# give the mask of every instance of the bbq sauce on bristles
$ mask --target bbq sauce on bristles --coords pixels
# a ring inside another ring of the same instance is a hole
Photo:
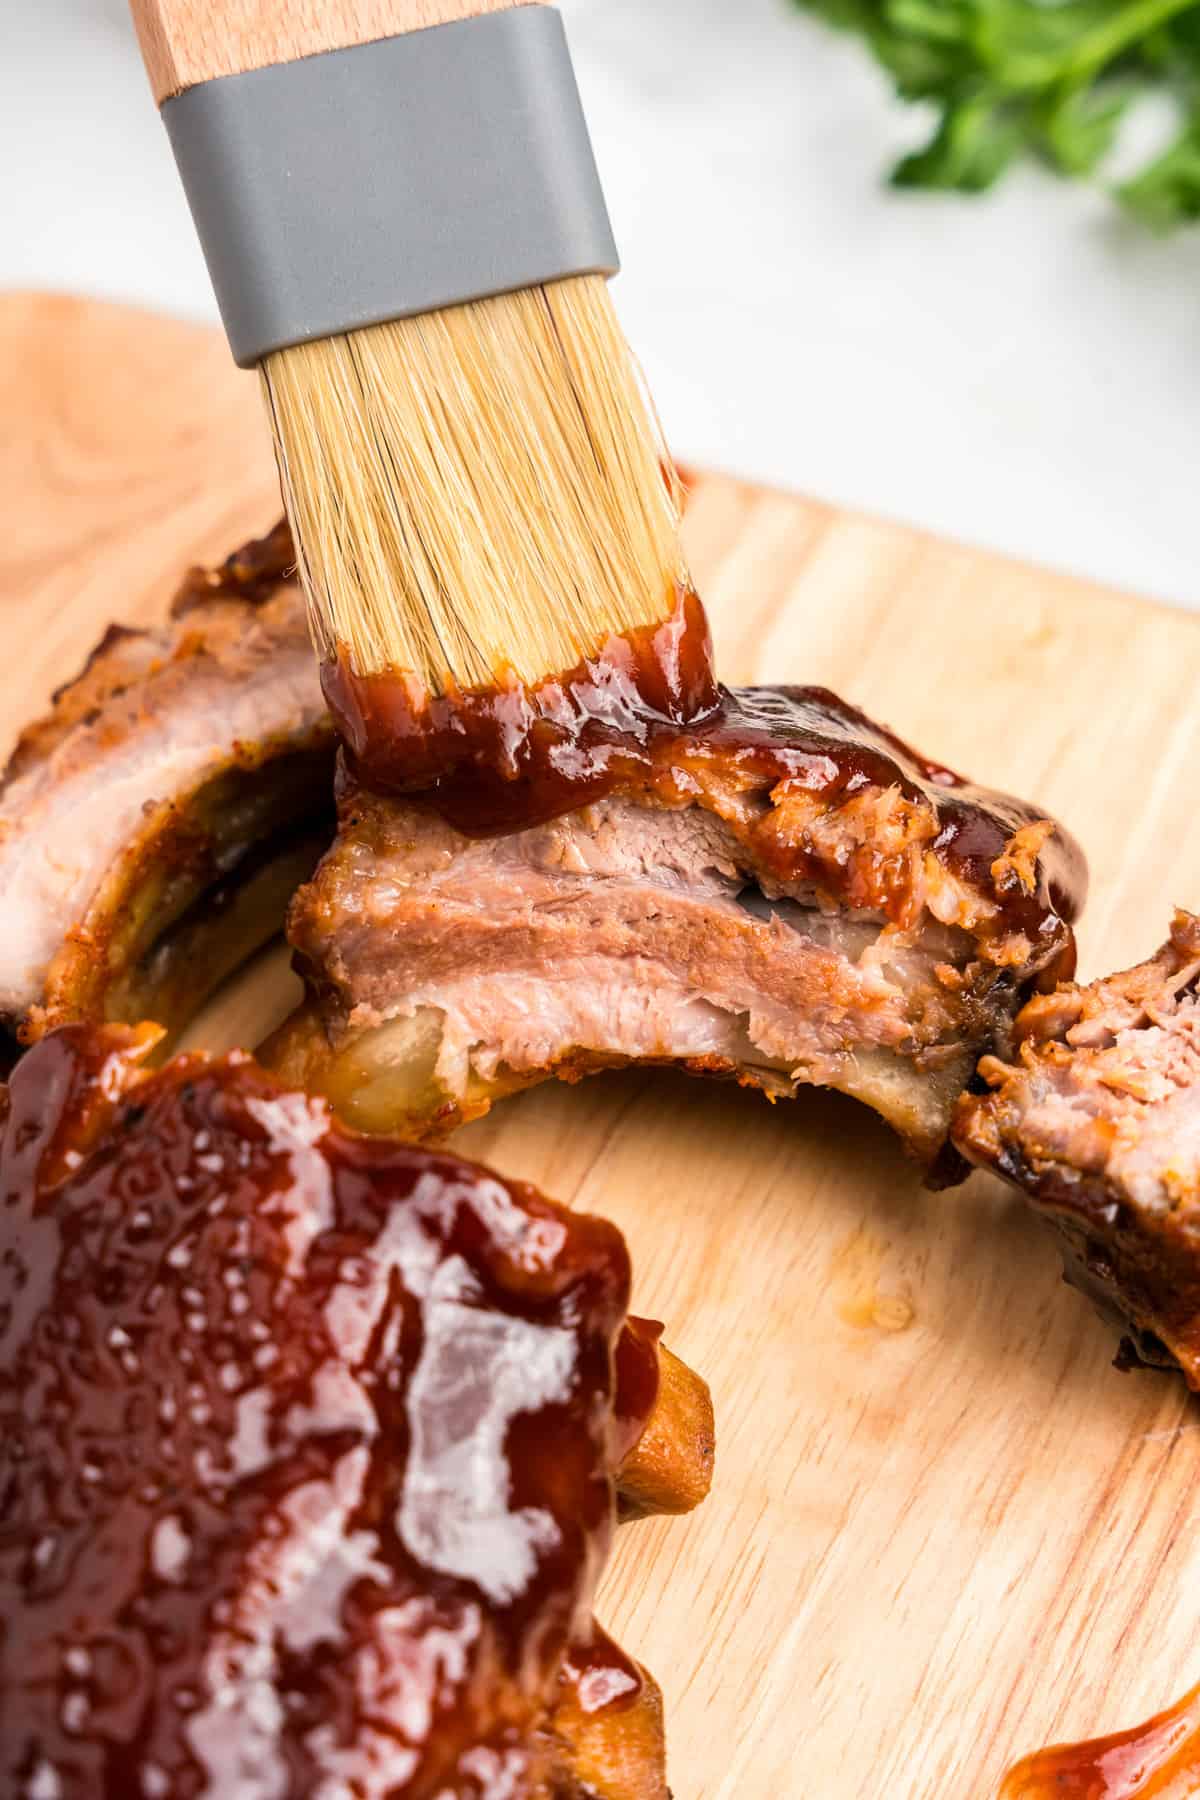
[[[432,695],[487,686],[503,671],[531,684],[573,667],[614,636],[653,626],[670,614],[687,579],[679,538],[679,488],[604,279],[583,275],[274,352],[260,366],[317,651],[359,675],[402,674]]]
[[[606,286],[619,264],[562,23],[554,6],[517,0],[333,0],[301,6],[275,0],[131,0],[145,60],[200,234],[235,361],[260,369],[317,649],[358,676],[401,675],[431,695],[481,689],[507,673],[532,684],[579,665],[615,637],[659,624],[685,586],[675,493],[663,479],[660,437]]]

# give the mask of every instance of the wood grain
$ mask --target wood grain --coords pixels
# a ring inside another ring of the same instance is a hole
[[[602,1600],[604,1618],[657,1672],[667,1693],[674,1791],[685,1800],[992,1800],[1008,1762],[1041,1743],[1137,1722],[1199,1678],[1200,1530],[1195,1502],[1200,1412],[1173,1378],[1112,1371],[1113,1339],[1058,1278],[1056,1253],[1013,1195],[982,1175],[951,1194],[926,1195],[883,1126],[842,1098],[813,1094],[774,1109],[754,1095],[679,1079],[624,1076],[528,1094],[460,1135],[462,1148],[620,1222],[635,1252],[637,1306],[669,1321],[671,1342],[713,1380],[719,1432],[716,1490],[693,1519],[638,1525],[624,1533]],[[690,546],[729,678],[828,682],[955,766],[1039,798],[1073,825],[1090,854],[1095,887],[1081,938],[1088,973],[1140,956],[1160,939],[1172,901],[1200,903],[1200,835],[1191,829],[1195,769],[1200,765],[1200,627],[1188,616],[803,499],[702,476],[689,511]],[[36,710],[110,618],[144,619],[164,604],[180,568],[271,522],[278,506],[252,380],[234,372],[216,335],[95,304],[10,297],[0,310],[2,733]],[[278,952],[201,1026],[208,1043],[247,1038],[281,1001]]]
[[[147,71],[157,104],[205,80],[249,71],[495,11],[537,0],[131,0],[131,7]]]

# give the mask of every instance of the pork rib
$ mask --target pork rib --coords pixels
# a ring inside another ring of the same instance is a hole
[[[1200,917],[1178,911],[1168,940],[1149,961],[1086,987],[1069,984],[1030,1001],[1017,1020],[1015,1060],[988,1059],[979,1070],[992,1091],[963,1098],[955,1123],[954,1140],[965,1155],[1019,1185],[1059,1238],[1068,1278],[1126,1333],[1124,1359],[1180,1367],[1191,1387],[1200,1390],[1200,960]]]
[[[415,796],[372,792],[346,763],[339,775],[339,837],[289,912],[288,930],[309,1000],[264,1052],[288,1077],[320,1090],[357,1126],[425,1135],[483,1112],[496,1097],[552,1075],[567,1079],[627,1062],[670,1062],[787,1096],[804,1082],[839,1088],[877,1108],[926,1162],[943,1147],[953,1106],[982,1052],[1004,1046],[1013,1015],[1033,986],[1073,970],[1072,923],[1085,886],[1082,857],[1070,839],[1032,808],[975,787],[926,761],[824,689],[727,689],[702,723],[606,730],[601,786],[585,803],[505,830],[509,791],[491,768],[471,767]],[[559,790],[581,757],[556,751],[552,773]],[[475,815],[492,791],[499,817]]]
[[[27,1042],[67,1019],[157,1020],[177,1031],[226,975],[279,929],[290,894],[312,869],[332,830],[333,733],[320,691],[298,589],[286,579],[292,544],[281,527],[211,572],[196,570],[187,578],[164,628],[150,632],[111,627],[77,678],[58,692],[49,713],[23,732],[0,784],[0,899],[6,924],[0,947],[0,1017]]]
[[[46,1036],[17,1065],[0,1113],[0,1495],[0,1791],[17,1799],[293,1800],[327,1790],[371,1800],[580,1800],[666,1800],[658,1691],[591,1622],[591,1597],[613,1533],[615,1483],[630,1469],[640,1505],[650,1484],[683,1508],[706,1487],[708,1449],[692,1429],[706,1398],[697,1377],[660,1379],[656,1327],[626,1322],[629,1258],[617,1229],[460,1160],[347,1134],[319,1102],[280,1087],[247,1056],[179,1058],[154,1073],[140,1068],[154,1031],[72,1026]],[[662,1442],[674,1445],[675,1485],[663,1478]],[[642,1437],[655,1439],[637,1474]]]

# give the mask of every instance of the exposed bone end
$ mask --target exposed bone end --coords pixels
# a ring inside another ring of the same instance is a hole
[[[712,1484],[715,1449],[714,1415],[710,1390],[705,1380],[663,1345],[658,1344],[659,1382],[657,1399],[643,1433],[618,1470],[619,1514],[624,1521],[656,1514],[681,1514],[691,1511],[707,1496]]]
[[[667,1784],[662,1692],[654,1678],[640,1665],[630,1664],[638,1684],[635,1691],[598,1705],[586,1674],[568,1666],[561,1677],[560,1698],[549,1728],[558,1744],[553,1769],[537,1800],[672,1800]]]
[[[338,1050],[332,1046],[314,1001],[304,1002],[255,1052],[259,1061],[285,1082],[325,1096],[342,1121],[357,1130],[419,1140],[435,1139],[488,1110],[490,1097],[451,1094],[437,1072],[444,1016],[435,1008],[422,1008],[411,1017],[395,1019],[352,1038]]]

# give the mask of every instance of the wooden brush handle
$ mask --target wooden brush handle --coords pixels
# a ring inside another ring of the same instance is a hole
[[[158,105],[188,88],[214,78],[254,70],[519,5],[538,0],[130,0],[148,76]]]

